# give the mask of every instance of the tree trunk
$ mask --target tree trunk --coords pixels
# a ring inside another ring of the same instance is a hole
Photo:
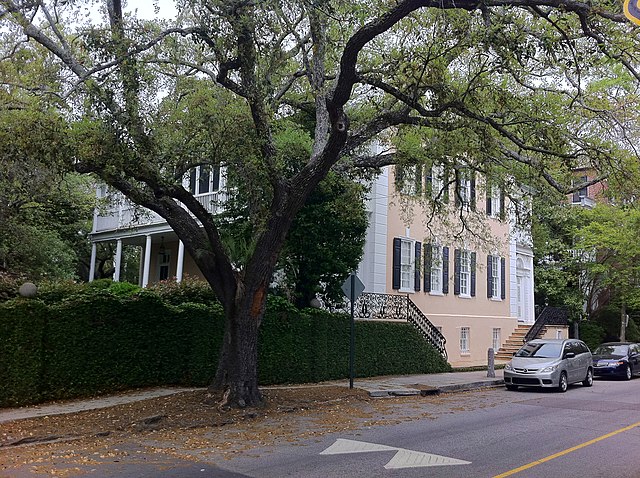
[[[262,396],[259,390],[257,369],[258,359],[258,346],[259,328],[266,304],[266,289],[262,287],[252,294],[245,294],[236,301],[236,307],[230,311],[225,310],[225,331],[216,376],[209,389],[210,393],[220,399],[218,405],[237,407],[255,406],[262,403]]]
[[[621,319],[620,328],[620,341],[624,342],[625,340],[626,342],[626,315],[627,317],[626,310],[626,306],[624,303],[621,308],[621,314],[620,321]]]

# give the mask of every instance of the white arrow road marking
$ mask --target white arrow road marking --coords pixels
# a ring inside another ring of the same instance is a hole
[[[395,451],[397,452],[391,460],[385,465],[385,469],[393,469],[419,467],[438,466],[471,464],[471,462],[443,456],[404,449],[400,448],[377,444],[345,439],[337,439],[335,443],[320,453],[326,455],[357,453],[389,451]]]
[[[443,456],[403,449],[398,449],[399,450],[395,455],[383,468],[388,469],[409,468],[418,467],[439,466],[471,464],[471,462]]]
[[[345,439],[337,439],[335,443],[320,453],[321,454],[339,454],[360,453],[367,452],[390,451],[399,450],[398,448],[389,446]]]

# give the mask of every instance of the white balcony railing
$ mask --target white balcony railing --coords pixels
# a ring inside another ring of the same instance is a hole
[[[596,204],[596,202],[593,198],[582,196],[579,199],[579,201],[574,199],[572,201],[572,205],[574,206],[578,206],[590,209],[594,208]]]
[[[124,198],[117,199],[114,205],[110,206],[106,210],[98,211],[94,218],[94,232],[106,232],[164,223],[164,219],[156,213],[149,210],[136,206]],[[223,206],[226,196],[221,190],[215,192],[198,195],[196,198],[210,214],[218,214],[223,210]]]

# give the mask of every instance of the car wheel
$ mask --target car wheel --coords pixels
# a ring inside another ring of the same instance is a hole
[[[506,389],[510,391],[514,391],[518,389],[518,386],[516,385],[506,385]]]
[[[584,387],[591,387],[593,384],[593,372],[591,368],[588,368],[587,374],[585,378],[582,383]]]
[[[566,373],[567,372],[562,372],[560,376],[558,388],[558,392],[563,393],[567,391],[568,387],[568,379]]]
[[[625,380],[631,380],[633,376],[633,372],[631,367],[628,363],[626,366],[625,373],[625,377],[624,375]]]

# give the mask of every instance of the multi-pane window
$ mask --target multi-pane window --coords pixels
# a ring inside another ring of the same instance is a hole
[[[458,192],[460,200],[463,205],[468,205],[471,203],[472,193],[471,184],[471,180],[467,175],[462,175],[459,181],[458,188]]]
[[[435,293],[443,293],[443,248],[437,244],[433,244],[431,250],[431,263],[430,280],[431,278],[430,287],[430,292]]]
[[[496,256],[489,256],[489,261],[490,263],[488,269],[489,278],[488,283],[490,290],[491,298],[497,299],[501,299],[501,264],[500,257]]]
[[[501,213],[501,192],[500,188],[496,186],[492,186],[490,189],[488,205],[488,214],[492,217],[499,217]]]
[[[504,300],[506,297],[506,263],[505,258],[497,256],[489,255],[487,257],[487,298],[495,300]]]
[[[501,329],[499,328],[493,328],[492,335],[492,347],[494,351],[498,351],[501,346]]]
[[[441,246],[436,242],[425,244],[424,263],[424,291],[432,294],[439,295],[444,295],[449,293],[449,248],[445,246]]]
[[[411,289],[414,279],[415,270],[414,267],[414,255],[413,251],[414,245],[413,241],[407,240],[402,240],[401,244],[400,287],[402,289],[407,290]]]
[[[587,196],[588,192],[588,188],[586,186],[573,193],[573,198],[572,202],[575,203],[580,203],[582,198],[588,197]],[[577,182],[580,184],[581,183],[586,183],[589,177],[585,176],[581,176]]]
[[[459,249],[455,249],[454,254],[454,294],[464,298],[475,297],[476,293],[476,253],[467,250]]]
[[[446,195],[444,190],[445,186],[444,174],[444,166],[441,164],[433,164],[431,171],[431,177],[432,199],[438,199],[444,201],[446,200]]]
[[[393,241],[392,287],[394,289],[404,292],[416,292],[421,290],[421,277],[420,264],[422,263],[421,256],[422,245],[421,242],[406,238],[395,237]]]
[[[220,190],[220,166],[203,165],[192,169],[190,172],[189,181],[189,188],[191,193],[195,195],[206,194]]]
[[[460,250],[460,268],[459,273],[460,295],[467,296],[471,296],[471,256],[470,252],[465,250]]]
[[[158,274],[159,280],[165,280],[169,278],[170,256],[169,251],[161,251],[159,255],[158,262]]]
[[[413,195],[421,193],[422,187],[422,165],[398,165],[396,168],[396,188],[401,194],[408,195]]]
[[[461,327],[460,330],[460,352],[463,353],[469,353],[470,349],[470,328],[468,327]]]

